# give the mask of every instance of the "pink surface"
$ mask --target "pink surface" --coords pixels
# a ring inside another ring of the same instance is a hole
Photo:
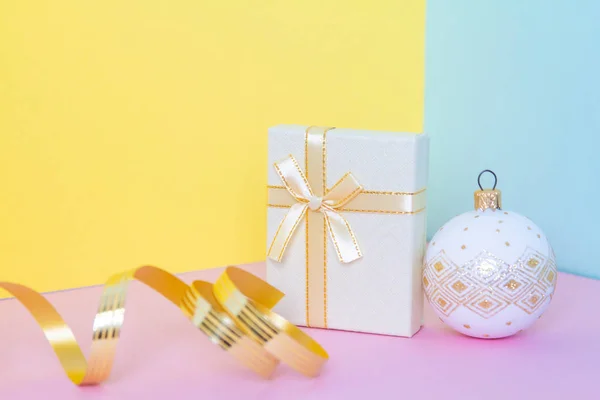
[[[124,399],[132,398],[169,399],[361,399],[365,398],[404,399],[600,399],[600,357],[600,315],[597,308],[600,303],[600,282],[561,273],[553,303],[546,314],[531,329],[511,338],[498,340],[471,339],[452,332],[439,321],[428,308],[424,328],[412,339],[334,331],[308,330],[329,352],[331,358],[319,379],[307,379],[282,364],[272,380],[266,381],[246,370],[194,328],[174,306],[139,283],[133,284],[127,305],[125,325],[111,378],[101,387],[77,388],[67,379],[41,331],[26,311],[13,300],[0,301],[0,360],[2,367],[0,378],[0,396],[4,399]],[[91,341],[90,330],[101,288],[87,288],[50,294],[49,298],[70,325],[86,351]],[[184,274],[183,278],[189,282],[196,279],[215,280],[221,269]],[[264,265],[259,264],[246,267],[258,275],[264,275]]]

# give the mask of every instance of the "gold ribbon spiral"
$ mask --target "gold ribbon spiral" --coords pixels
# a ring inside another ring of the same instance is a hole
[[[136,279],[150,287],[180,308],[193,324],[213,341],[247,367],[264,377],[269,377],[280,360],[307,376],[317,376],[328,356],[324,349],[306,334],[270,310],[284,295],[254,275],[234,267],[227,268],[215,285],[200,280],[188,285],[175,276],[157,267],[145,266],[112,276],[105,284],[93,325],[93,338],[89,360],[86,359],[72,331],[49,301],[36,291],[16,283],[0,282],[0,289],[4,289],[14,296],[31,314],[42,329],[58,358],[66,374],[73,383],[79,386],[100,384],[109,377],[113,363],[117,343],[124,320],[127,289],[130,279]]]
[[[239,268],[229,267],[218,279],[214,286],[214,293],[217,299],[234,319],[238,321],[244,332],[263,345],[266,350],[280,360],[299,372],[307,376],[317,376],[322,366],[328,360],[328,354],[319,344],[297,327],[269,309],[283,297],[283,293],[259,278]]]

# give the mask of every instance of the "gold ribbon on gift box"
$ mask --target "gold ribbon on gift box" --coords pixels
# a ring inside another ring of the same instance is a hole
[[[269,377],[280,360],[306,376],[317,376],[328,357],[326,351],[312,338],[284,319],[270,310],[283,297],[283,293],[252,274],[235,267],[228,267],[214,285],[203,281],[196,281],[188,285],[175,276],[157,267],[145,266],[112,276],[105,284],[93,325],[93,338],[90,356],[86,359],[72,331],[52,305],[39,293],[25,286],[16,283],[0,282],[0,288],[9,292],[29,311],[43,330],[69,379],[78,386],[100,384],[108,378],[112,367],[117,343],[124,320],[127,289],[130,279],[136,279],[150,287],[177,306],[191,322],[214,342],[247,367],[264,377]]]
[[[331,188],[327,188],[327,151],[326,138],[327,132],[335,128],[319,127],[309,127],[305,134],[304,174],[295,158],[291,155],[273,165],[284,186],[268,186],[268,207],[290,208],[279,225],[268,250],[268,257],[278,262],[281,261],[292,236],[302,221],[305,225],[306,322],[306,326],[327,328],[327,232],[329,234],[338,258],[343,263],[349,263],[362,257],[359,241],[343,214],[349,212],[395,214],[415,214],[424,210],[426,201],[425,188],[414,193],[365,190],[351,172],[346,173]]]

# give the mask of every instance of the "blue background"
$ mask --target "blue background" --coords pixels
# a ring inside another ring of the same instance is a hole
[[[556,253],[560,270],[600,279],[599,231],[600,227],[600,164],[598,152],[600,139],[600,1],[534,1],[427,0],[426,53],[425,128],[432,137],[428,229],[432,233],[453,216],[472,209],[477,176],[482,169],[492,169],[498,174],[504,209],[516,211],[530,218],[546,233]],[[489,185],[494,179],[482,180]]]

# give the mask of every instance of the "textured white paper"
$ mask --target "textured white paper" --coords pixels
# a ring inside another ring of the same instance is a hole
[[[411,337],[421,328],[423,300],[421,285],[422,260],[426,243],[426,210],[417,214],[403,215],[348,212],[342,213],[353,229],[364,257],[348,264],[340,263],[329,236],[327,240],[327,312],[328,328]],[[405,192],[415,192],[427,186],[429,141],[427,135],[344,129],[338,128],[327,132],[327,184],[330,188],[347,172],[351,172],[366,190]],[[274,310],[291,322],[300,325],[306,325],[306,298],[305,225],[300,223],[280,263],[267,258],[267,280],[287,295]],[[283,185],[272,165],[292,154],[304,166],[304,141],[306,126],[292,125],[280,125],[269,129],[268,185]],[[288,209],[268,207],[267,247],[269,246],[280,223]]]

